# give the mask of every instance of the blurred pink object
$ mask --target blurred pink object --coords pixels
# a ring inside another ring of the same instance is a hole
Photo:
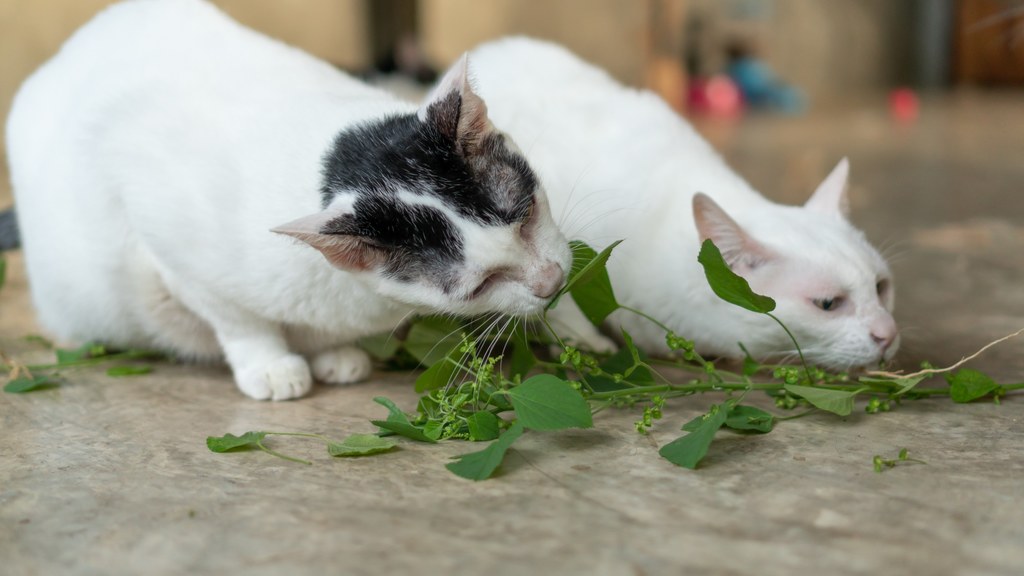
[[[732,117],[738,115],[742,110],[742,97],[738,87],[729,77],[722,75],[718,75],[710,77],[699,77],[691,79],[688,92],[687,107],[693,113],[724,117]]]
[[[919,112],[919,100],[915,91],[909,88],[900,88],[891,91],[889,95],[889,103],[890,113],[895,120],[902,122],[911,122],[917,119]]]

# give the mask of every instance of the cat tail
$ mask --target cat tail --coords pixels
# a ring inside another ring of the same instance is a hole
[[[13,207],[0,212],[0,252],[10,250],[16,249],[20,247],[20,238],[15,211]]]

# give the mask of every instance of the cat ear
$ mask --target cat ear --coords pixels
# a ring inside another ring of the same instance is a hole
[[[849,169],[848,159],[844,157],[818,187],[803,207],[823,214],[847,216],[849,209],[847,194],[847,184]]]
[[[352,271],[360,271],[369,270],[379,264],[382,255],[379,249],[364,242],[357,236],[332,231],[340,228],[339,224],[351,213],[329,209],[288,222],[276,227],[270,231],[293,237],[319,250],[332,265],[340,269]]]
[[[418,112],[418,116],[421,121],[432,124],[445,136],[456,141],[464,154],[472,154],[482,135],[491,129],[487,114],[486,103],[473,91],[469,77],[468,54],[464,54],[447,72],[430,94]]]
[[[734,270],[746,268],[751,270],[770,258],[770,252],[750,236],[715,202],[709,196],[698,192],[693,198],[693,214],[701,243],[710,238],[718,248],[727,264]]]

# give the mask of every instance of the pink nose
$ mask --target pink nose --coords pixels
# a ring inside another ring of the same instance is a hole
[[[892,345],[898,335],[898,331],[895,322],[890,315],[875,321],[871,327],[871,336],[874,342],[879,346],[883,353]]]
[[[561,287],[564,280],[564,273],[559,265],[553,262],[548,262],[536,272],[530,284],[531,291],[536,297],[544,299],[552,297]]]

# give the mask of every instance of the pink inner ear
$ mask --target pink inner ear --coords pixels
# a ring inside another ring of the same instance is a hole
[[[454,120],[457,113],[457,120],[453,122],[454,134],[448,129],[443,130],[458,141],[463,152],[469,154],[473,152],[476,144],[489,127],[486,104],[475,92],[471,85],[468,58],[468,53],[463,55],[457,63],[452,66],[432,91],[419,110],[418,115],[421,121],[440,120],[446,127],[448,118]],[[457,99],[450,96],[453,92],[459,95]],[[458,107],[454,110],[450,110],[454,106]]]
[[[357,237],[341,234],[326,234],[320,233],[328,223],[342,216],[343,212],[326,210],[291,221],[275,228],[270,231],[298,239],[321,252],[332,265],[340,269],[354,271],[369,270],[379,264],[381,255],[379,250],[363,242]]]
[[[805,204],[805,208],[824,214],[837,214],[845,217],[848,213],[849,208],[847,195],[849,167],[848,159],[844,157],[818,187]]]
[[[698,192],[693,199],[693,215],[701,242],[710,238],[719,249],[727,264],[735,269],[741,266],[753,267],[767,259],[769,255],[767,250],[751,237],[715,202],[709,196]]]
[[[327,234],[310,234],[281,232],[305,243],[321,252],[331,265],[343,270],[354,271],[365,271],[376,267],[380,262],[380,254],[379,250],[361,241],[357,238],[345,235]]]

